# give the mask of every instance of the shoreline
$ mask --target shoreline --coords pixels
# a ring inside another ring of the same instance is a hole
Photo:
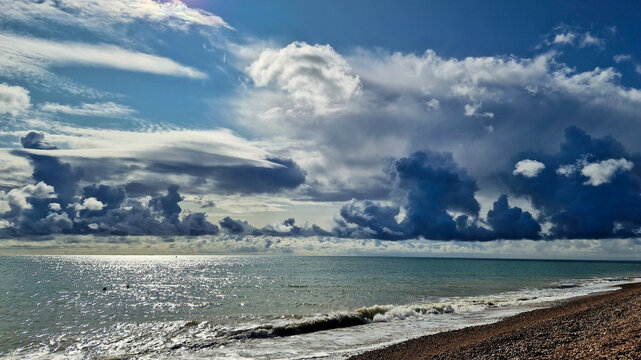
[[[641,357],[641,283],[629,283],[615,286],[622,289],[581,296],[565,300],[550,307],[528,311],[511,316],[494,323],[427,335],[353,355],[348,359],[353,360],[380,359],[401,359],[405,360],[422,359],[544,358],[551,359],[583,358],[588,359],[599,357],[626,358]]]

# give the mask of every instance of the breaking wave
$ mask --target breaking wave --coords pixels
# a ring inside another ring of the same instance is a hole
[[[252,338],[259,338],[280,337],[306,334],[315,332],[369,324],[373,322],[383,322],[395,319],[402,320],[409,317],[415,317],[428,314],[441,314],[454,312],[454,310],[450,305],[444,304],[433,304],[435,305],[417,306],[408,306],[378,305],[360,308],[352,312],[346,312],[317,316],[300,321],[288,323],[281,325],[271,325],[261,326],[245,332],[235,335],[237,339]]]

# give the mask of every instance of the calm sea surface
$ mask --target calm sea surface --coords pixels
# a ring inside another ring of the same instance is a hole
[[[0,356],[12,358],[85,358],[89,357],[176,358],[287,359],[313,357],[336,357],[354,350],[370,348],[424,334],[493,321],[518,312],[542,306],[549,301],[605,290],[610,286],[641,277],[641,262],[621,262],[488,260],[415,258],[223,256],[0,256]]]

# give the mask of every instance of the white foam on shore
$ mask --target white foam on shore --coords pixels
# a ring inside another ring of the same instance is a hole
[[[61,336],[50,341],[49,345],[36,349],[19,349],[5,355],[8,359],[81,359],[97,357],[104,359],[124,357],[146,359],[182,359],[205,358],[228,359],[272,359],[339,358],[429,334],[495,322],[512,315],[538,308],[549,306],[552,302],[615,289],[618,285],[641,281],[637,278],[621,279],[597,279],[568,281],[551,288],[527,289],[486,296],[442,298],[435,302],[400,305],[379,305],[357,309],[352,312],[339,312],[306,317],[299,320],[279,320],[264,324],[248,323],[234,327],[192,321],[152,322],[136,324],[118,324],[104,331],[83,337]]]

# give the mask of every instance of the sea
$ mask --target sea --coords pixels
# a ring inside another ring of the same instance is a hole
[[[12,359],[190,359],[335,359],[419,336],[475,325],[490,323],[520,312],[548,306],[555,301],[612,289],[623,283],[638,281],[641,274],[641,262],[505,260],[493,259],[363,257],[223,256],[0,256],[0,357]]]

